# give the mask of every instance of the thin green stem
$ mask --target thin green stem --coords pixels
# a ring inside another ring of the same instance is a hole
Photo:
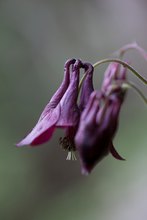
[[[125,84],[124,82],[122,86],[125,88],[131,88],[135,90],[136,92],[144,102],[146,105],[147,103],[147,99],[144,95],[141,90],[137,88],[135,84],[132,82],[128,82],[128,80]]]
[[[81,89],[82,84],[86,76],[86,74],[84,74],[81,79],[78,87],[78,95]]]
[[[140,75],[132,66],[125,62],[121,60],[117,59],[105,59],[101,60],[97,62],[93,65],[94,68],[104,63],[115,62],[120,64],[127,68],[135,75],[145,84],[147,84],[147,80]],[[83,77],[81,80],[83,81]]]

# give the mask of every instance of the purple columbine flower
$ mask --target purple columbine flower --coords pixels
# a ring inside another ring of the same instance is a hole
[[[78,89],[79,81],[80,68],[82,64],[80,60],[71,59],[66,62],[64,70],[64,77],[63,81],[61,85],[53,96],[50,101],[45,108],[40,117],[36,125],[33,129],[22,141],[17,144],[18,148],[20,146],[27,145],[31,145],[33,146],[41,144],[49,140],[51,137],[56,127],[67,128],[75,127],[78,123],[79,119],[79,110],[77,106]]]
[[[118,65],[114,72],[110,69],[111,73],[110,75],[108,71],[105,76],[104,81],[101,92],[96,91],[92,92],[87,105],[85,109],[82,113],[78,130],[75,137],[75,141],[76,147],[79,153],[82,166],[82,173],[86,174],[90,173],[94,166],[103,158],[110,153],[117,159],[124,160],[117,152],[114,147],[112,142],[118,126],[118,120],[120,109],[124,99],[125,93],[124,89],[121,87],[122,82],[125,78],[126,71],[122,68],[119,74]],[[115,85],[112,84],[115,82]],[[121,81],[121,85],[120,84]]]
[[[87,175],[101,159],[110,153],[117,159],[124,160],[117,152],[114,147],[112,142],[118,126],[118,119],[121,106],[125,96],[125,91],[122,86],[126,79],[126,69],[115,63],[110,64],[107,70],[106,69],[104,80],[100,91],[94,91],[93,84],[93,71],[94,69],[92,65],[88,63],[83,63],[79,60],[72,59],[65,62],[64,77],[61,85],[51,99],[43,111],[36,125],[33,129],[22,141],[17,144],[17,146],[29,145],[34,146],[44,143],[51,138],[56,128],[63,128],[65,132],[65,136],[59,139],[61,145],[64,150],[68,150],[68,154],[67,159],[76,159],[73,151],[78,150],[82,165],[82,172]],[[77,103],[79,91],[79,87],[80,69],[83,68],[85,76],[82,86],[80,95],[79,104]]]

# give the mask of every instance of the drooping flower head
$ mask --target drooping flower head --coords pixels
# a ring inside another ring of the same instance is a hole
[[[93,65],[81,61],[77,59],[70,59],[65,63],[64,70],[64,77],[62,83],[49,102],[43,111],[37,123],[30,133],[21,141],[16,145],[18,146],[29,145],[34,146],[42,144],[50,140],[56,128],[60,128],[64,129],[64,137],[59,139],[59,142],[63,149],[69,151],[67,159],[76,159],[74,152],[77,150],[79,154],[82,167],[82,172],[85,174],[89,174],[96,164],[106,156],[111,153],[116,159],[124,160],[115,149],[113,145],[113,140],[118,127],[118,121],[121,107],[125,97],[126,91],[129,88],[134,88],[143,100],[147,103],[147,99],[137,87],[132,83],[126,81],[126,68],[132,71],[143,83],[147,84],[147,80],[143,77],[132,67],[125,62],[119,59],[105,59],[97,62]],[[94,68],[105,62],[111,62],[105,73],[103,82],[100,91],[94,90],[93,83],[93,76]],[[138,50],[139,52],[146,60],[147,54],[142,48],[136,44],[132,44],[126,45],[119,50],[119,58],[121,58],[127,50],[134,48]],[[79,83],[81,69],[84,69],[84,75]]]
[[[75,138],[76,147],[79,153],[82,166],[82,172],[87,175],[99,161],[104,157],[110,153],[117,159],[123,159],[116,151],[113,146],[112,142],[118,126],[118,120],[120,109],[125,95],[124,88],[123,90],[119,82],[123,79],[126,72],[123,68],[120,73],[117,73],[118,69],[116,67],[115,71],[110,70],[113,75],[107,73],[104,78],[103,85],[101,91],[96,91],[92,92],[87,105],[81,116],[80,121],[79,127],[77,132]],[[118,79],[119,84],[115,84],[115,88],[112,81],[117,81]]]

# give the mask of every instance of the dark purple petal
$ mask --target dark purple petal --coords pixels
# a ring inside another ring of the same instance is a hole
[[[64,78],[60,86],[53,96],[52,97],[51,99],[43,111],[39,119],[39,121],[43,119],[42,118],[46,116],[52,109],[56,108],[56,107],[59,103],[66,91],[69,85],[70,81],[70,69],[71,65],[73,65],[74,64],[76,60],[75,59],[71,59],[67,61],[66,62],[64,68]]]
[[[120,109],[122,102],[122,98],[120,95],[121,89],[120,87],[118,92],[118,90],[113,93],[108,97],[104,97],[100,92],[93,92],[91,95],[87,105],[81,116],[79,127],[75,137],[75,142],[77,149],[79,153],[82,166],[82,172],[86,173],[88,174],[99,161],[109,154],[110,150],[117,157],[121,159],[116,151],[111,147],[110,149],[110,144],[116,132],[118,124],[118,120]]]
[[[16,145],[19,147],[25,145],[31,145],[33,146],[45,143],[47,141],[51,138],[55,128],[55,125],[58,119],[59,119],[60,113],[60,107],[59,105],[54,109],[52,109],[40,120],[38,122],[31,132],[20,142]]]
[[[89,101],[85,109],[82,114],[79,126],[77,133],[75,137],[75,143],[80,156],[80,158],[82,165],[82,172],[87,173],[91,172],[91,171],[97,162],[98,162],[105,156],[109,153],[109,150],[108,145],[110,141],[109,138],[106,137],[101,128],[102,127],[97,124],[96,119],[97,113],[99,112],[101,99],[97,99],[96,94],[97,93],[93,92],[90,97]]]

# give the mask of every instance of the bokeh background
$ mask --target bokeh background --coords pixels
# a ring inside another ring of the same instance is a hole
[[[75,220],[100,220],[147,220],[147,126],[146,107],[133,90],[129,92],[121,113],[119,130],[114,141],[117,149],[127,160],[123,162],[114,160],[111,156],[104,159],[94,170],[92,174],[87,177],[81,175],[79,162],[65,161],[66,155],[59,147],[58,138],[63,135],[61,131],[57,131],[52,140],[48,143],[37,148],[16,148],[15,144],[34,126],[41,112],[48,101],[59,86],[63,76],[63,64],[69,58],[75,57],[93,63],[100,59],[108,57],[116,50],[125,44],[135,40],[147,50],[147,0],[77,0],[73,1],[69,0],[0,0],[0,220],[56,220],[60,219]],[[125,58],[131,60],[131,64],[147,78],[147,64],[136,51],[130,51]],[[96,69],[94,80],[97,89],[100,85],[106,64]],[[146,88],[129,72],[129,77],[136,82],[146,94]]]

